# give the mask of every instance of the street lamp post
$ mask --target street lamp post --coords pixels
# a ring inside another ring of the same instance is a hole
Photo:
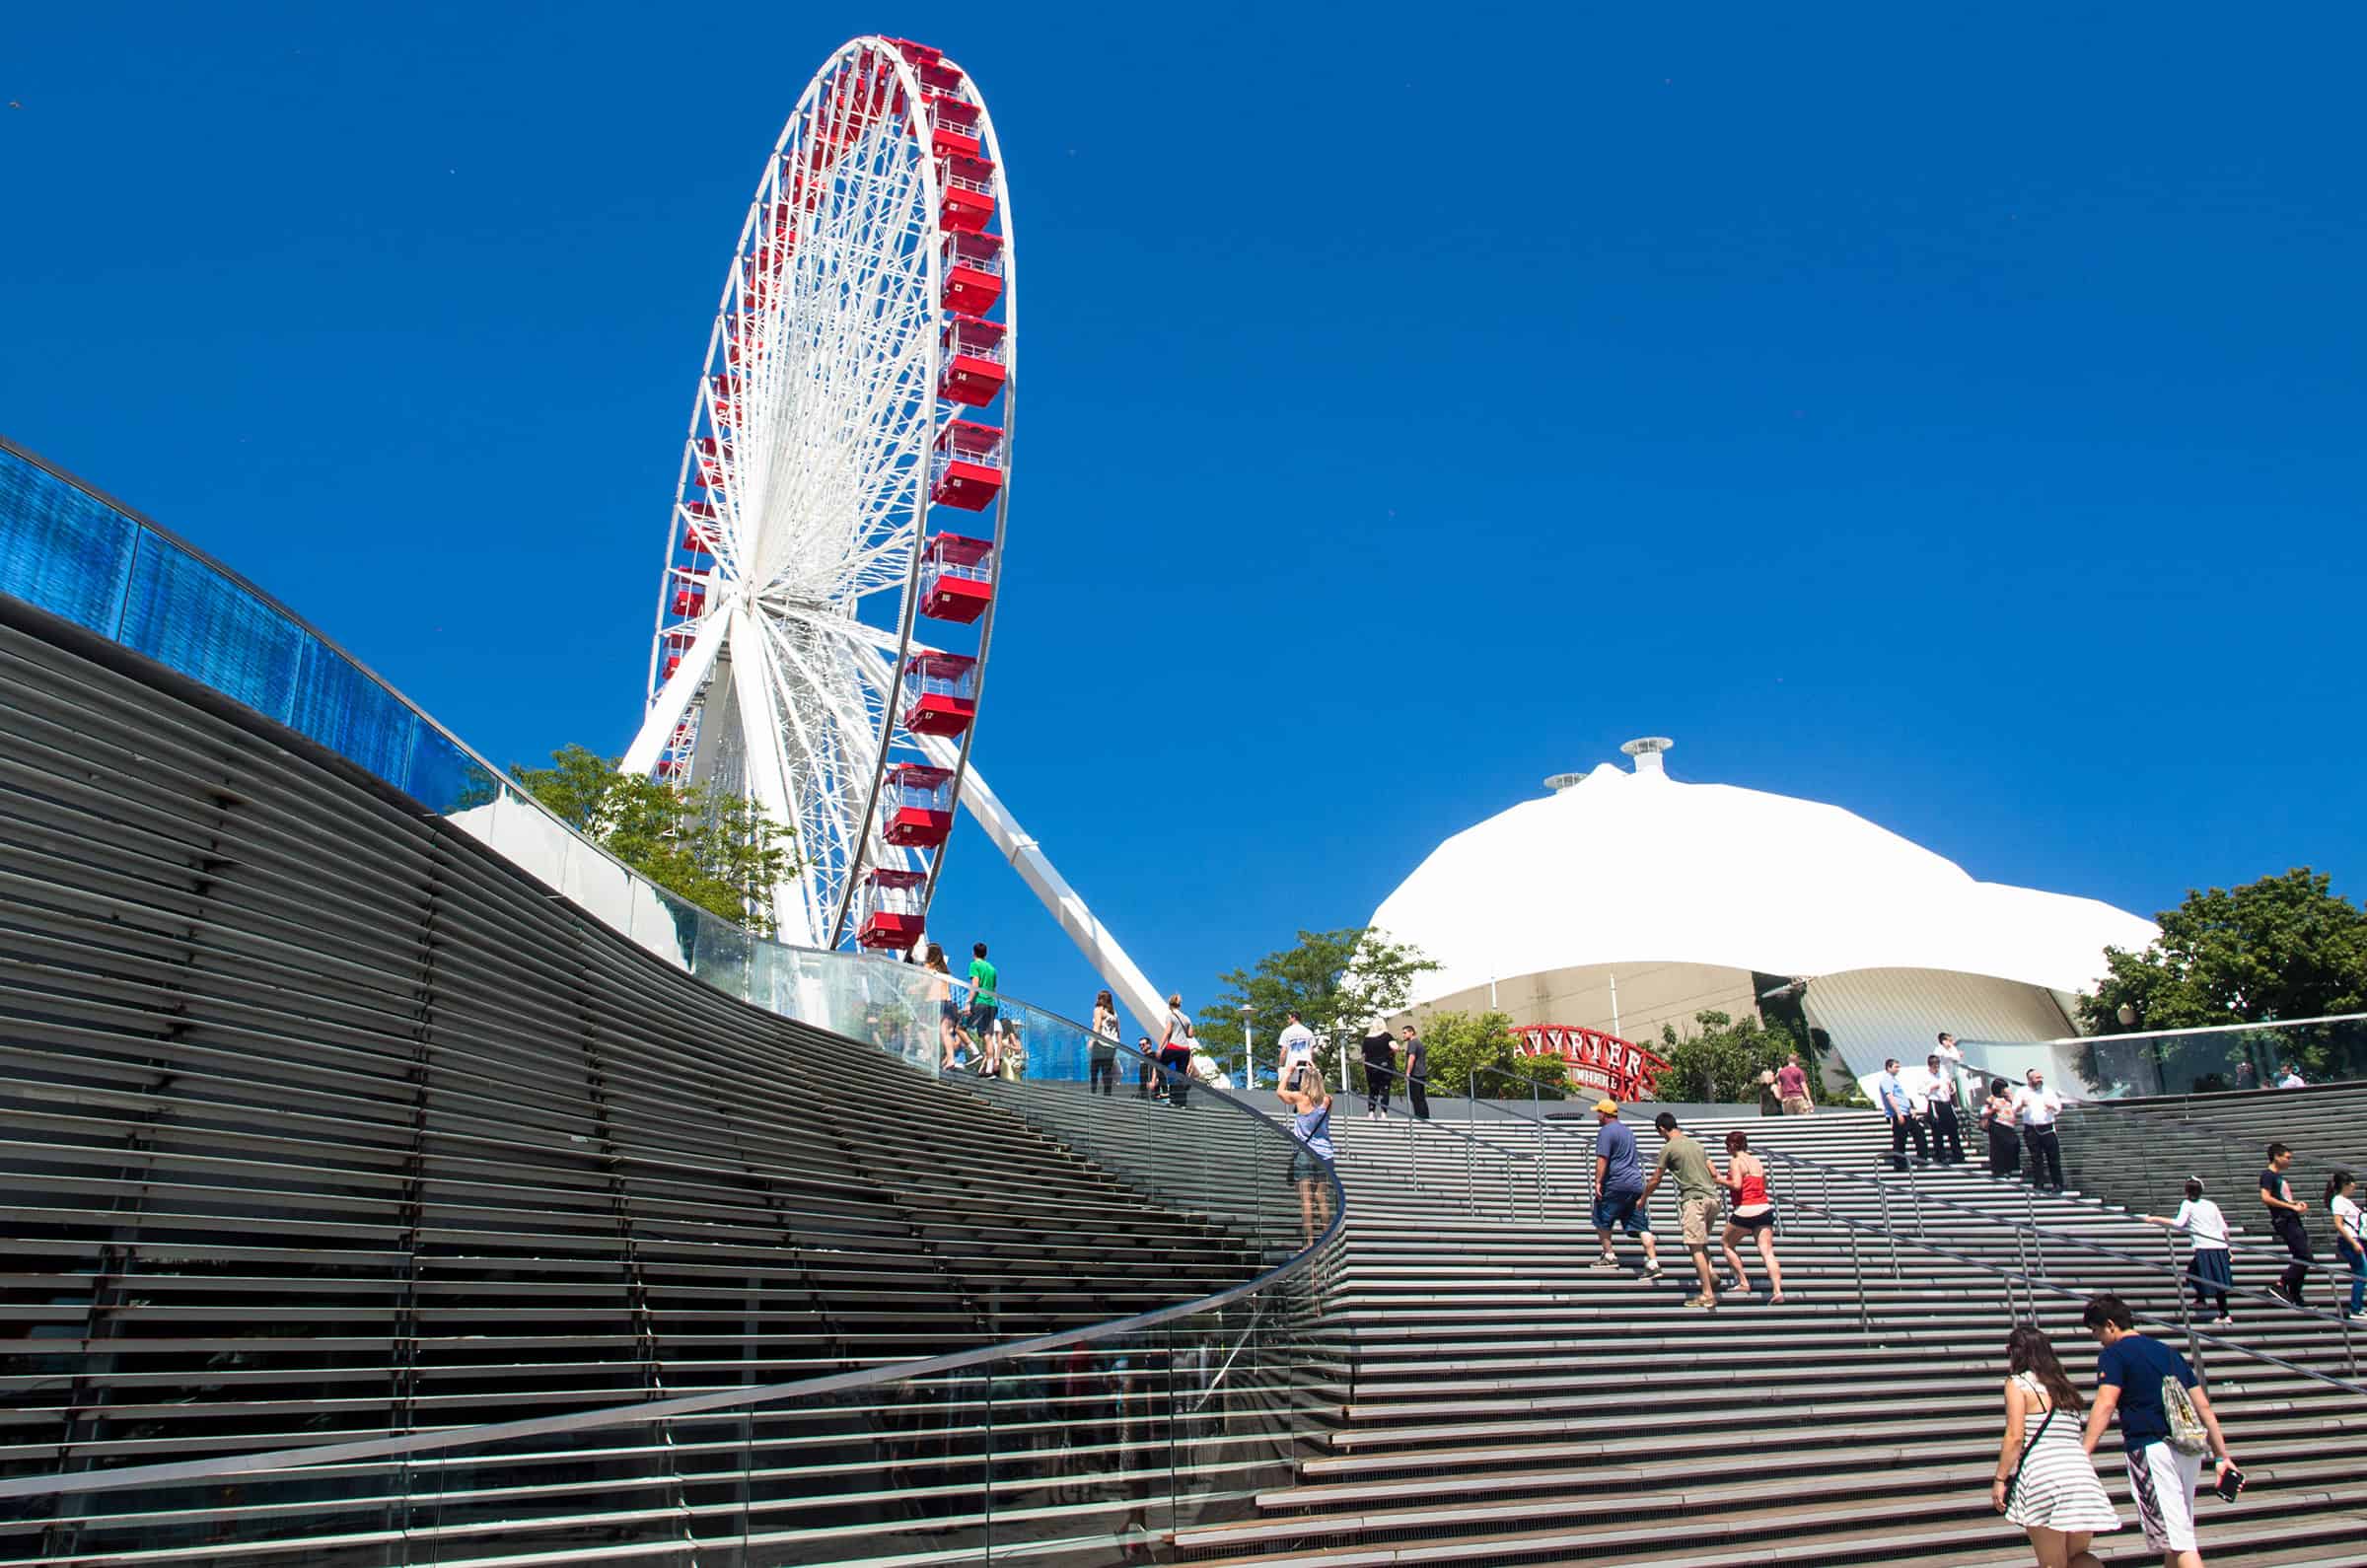
[[[1254,1007],[1246,1001],[1239,1006],[1242,1025],[1244,1075],[1242,1087],[1245,1094],[1255,1088],[1253,1043],[1253,1025]]]

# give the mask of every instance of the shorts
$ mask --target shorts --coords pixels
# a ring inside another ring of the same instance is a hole
[[[1294,1151],[1285,1181],[1293,1185],[1303,1182],[1323,1179],[1327,1164],[1319,1156],[1304,1148]]]
[[[1775,1210],[1770,1208],[1754,1215],[1729,1214],[1727,1223],[1739,1230],[1752,1233],[1771,1229],[1775,1223]]]
[[[942,999],[938,1004],[941,1020],[959,1023],[961,1012],[959,1005],[951,999]]]
[[[971,1005],[967,1014],[966,1027],[970,1033],[982,1035],[990,1030],[998,1015],[998,1008],[995,1004]]]
[[[1304,1061],[1297,1061],[1289,1064],[1282,1086],[1296,1093],[1303,1076],[1311,1064]]]
[[[1593,1217],[1595,1229],[1606,1232],[1622,1228],[1631,1236],[1647,1236],[1652,1234],[1648,1215],[1643,1211],[1641,1193],[1605,1194],[1594,1205]]]
[[[1780,1103],[1782,1114],[1810,1114],[1813,1110],[1812,1103],[1805,1097],[1786,1097]]]
[[[1711,1224],[1716,1215],[1717,1203],[1712,1197],[1684,1197],[1681,1204],[1682,1237],[1688,1247],[1705,1247],[1708,1244]]]
[[[2180,1454],[2166,1442],[2154,1442],[2126,1452],[2125,1461],[2131,1492],[2150,1550],[2163,1553],[2196,1550],[2193,1503],[2203,1456]]]

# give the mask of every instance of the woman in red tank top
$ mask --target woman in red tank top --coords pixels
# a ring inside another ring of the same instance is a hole
[[[1746,1234],[1753,1237],[1771,1288],[1770,1306],[1784,1303],[1781,1269],[1774,1248],[1775,1206],[1768,1193],[1765,1163],[1748,1150],[1748,1134],[1738,1128],[1727,1133],[1728,1168],[1720,1178],[1728,1192],[1728,1216],[1721,1238],[1722,1254],[1734,1274],[1729,1287],[1748,1292],[1753,1288],[1736,1246]]]

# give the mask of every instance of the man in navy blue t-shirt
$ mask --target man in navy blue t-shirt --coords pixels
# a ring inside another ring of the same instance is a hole
[[[1594,1106],[1599,1118],[1594,1216],[1602,1249],[1594,1266],[1601,1268],[1616,1267],[1612,1234],[1616,1227],[1639,1239],[1645,1252],[1645,1271],[1657,1279],[1660,1273],[1655,1241],[1643,1205],[1644,1176],[1633,1132],[1618,1120],[1618,1104],[1607,1097]]]
[[[2169,1444],[2170,1418],[2162,1396],[2165,1380],[2173,1380],[2188,1392],[2217,1461],[2220,1479],[2236,1467],[2209,1399],[2188,1362],[2165,1344],[2134,1331],[2132,1314],[2123,1300],[2109,1294],[2093,1298],[2084,1309],[2083,1323],[2102,1347],[2098,1360],[2099,1389],[2082,1437],[2091,1456],[2116,1413],[2119,1419],[2127,1475],[2149,1547],[2163,1553],[2164,1568],[2203,1568],[2195,1538],[2194,1498],[2202,1456],[2181,1453]]]

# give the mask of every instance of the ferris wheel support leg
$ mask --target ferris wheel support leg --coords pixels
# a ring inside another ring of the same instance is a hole
[[[709,672],[725,640],[726,616],[712,615],[699,627],[692,644],[646,713],[644,722],[617,767],[619,772],[631,775],[647,775],[655,766],[659,755],[686,712],[690,700]]]
[[[1122,1004],[1145,1026],[1155,1029],[1167,1014],[1165,998],[1048,860],[1038,841],[1024,830],[983,779],[973,759],[964,779],[961,802]],[[959,749],[953,743],[937,738],[921,738],[924,751],[935,765],[952,767]]]
[[[777,823],[794,824],[798,819],[790,803],[779,720],[770,693],[778,681],[767,681],[763,647],[750,611],[744,605],[730,611],[735,654],[732,674],[747,769],[747,795]],[[784,931],[806,929],[797,922],[806,914],[805,879],[799,877],[774,888],[774,929]]]

